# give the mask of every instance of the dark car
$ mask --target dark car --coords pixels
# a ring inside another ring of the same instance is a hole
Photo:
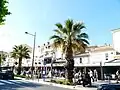
[[[98,86],[97,90],[120,90],[120,84],[100,84],[102,85]]]
[[[4,70],[0,72],[0,79],[8,80],[9,79],[14,79],[14,75],[13,71],[9,70]]]

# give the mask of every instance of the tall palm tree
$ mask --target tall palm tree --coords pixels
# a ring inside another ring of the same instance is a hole
[[[31,57],[30,56],[29,53],[30,55],[30,50],[25,46],[21,45],[17,46],[16,45],[13,47],[13,51],[11,53],[11,57],[13,57],[15,59],[19,59],[18,66],[18,73],[16,74],[20,75],[21,74],[22,60],[23,58],[27,59]]]
[[[74,64],[74,60],[73,56],[76,52],[80,52],[83,53],[88,45],[89,44],[88,39],[88,35],[85,33],[83,32],[82,34],[82,29],[86,28],[85,27],[84,24],[80,22],[76,22],[76,24],[73,20],[69,19],[65,21],[65,25],[63,25],[60,23],[55,24],[57,28],[58,29],[53,30],[57,33],[49,38],[53,40],[53,44],[54,48],[61,48],[64,54],[65,54],[65,58],[67,63],[66,62],[66,67],[65,67],[67,72],[66,73],[66,79],[70,82],[72,82],[73,74]]]

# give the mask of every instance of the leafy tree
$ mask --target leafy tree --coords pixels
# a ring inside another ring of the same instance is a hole
[[[82,34],[82,29],[86,28],[85,27],[84,24],[80,22],[76,22],[76,24],[73,20],[69,19],[65,21],[65,25],[63,25],[60,23],[55,24],[57,28],[57,29],[54,30],[55,33],[57,33],[49,38],[53,40],[53,44],[54,48],[61,48],[63,52],[65,55],[66,63],[66,67],[65,67],[67,72],[66,73],[66,77],[69,82],[73,82],[72,80],[73,76],[74,62],[74,60],[73,55],[78,52],[82,53],[86,51],[85,50],[89,43],[88,40],[88,35],[85,33],[83,32]]]
[[[0,68],[1,66],[1,64],[6,60],[7,56],[7,54],[5,53],[6,52],[0,51]],[[1,68],[0,69],[1,72]]]
[[[15,59],[19,59],[18,66],[18,75],[22,74],[21,73],[22,61],[23,58],[27,59],[31,57],[30,56],[29,53],[30,55],[30,50],[25,46],[21,45],[17,46],[16,45],[13,47],[13,51],[11,53],[11,57],[13,57]]]
[[[11,14],[8,10],[8,6],[5,4],[8,4],[8,1],[6,0],[0,0],[0,25],[4,24],[4,23],[6,19],[5,20],[6,15],[10,15]]]
[[[7,55],[2,51],[0,53],[0,66],[1,68],[1,64],[6,60]]]

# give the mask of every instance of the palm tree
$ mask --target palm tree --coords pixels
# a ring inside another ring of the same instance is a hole
[[[1,64],[6,60],[7,56],[3,51],[0,51],[0,68],[1,66]],[[1,68],[0,69],[1,72]]]
[[[73,76],[74,62],[74,60],[73,55],[78,52],[82,53],[86,51],[85,50],[89,43],[88,40],[88,35],[85,33],[83,32],[82,34],[82,29],[86,28],[85,27],[83,23],[79,22],[73,22],[73,20],[69,19],[65,21],[65,25],[64,26],[60,23],[55,24],[57,28],[58,29],[53,30],[57,33],[49,38],[53,40],[53,44],[54,48],[61,48],[63,52],[65,55],[66,63],[66,67],[65,67],[67,72],[66,73],[66,78],[69,82],[73,82],[72,80]]]
[[[19,59],[18,66],[18,73],[16,74],[20,75],[21,74],[22,60],[23,58],[27,59],[30,58],[30,54],[29,56],[30,50],[25,46],[21,45],[17,46],[16,45],[13,47],[13,51],[11,53],[11,57],[13,57],[15,59]]]

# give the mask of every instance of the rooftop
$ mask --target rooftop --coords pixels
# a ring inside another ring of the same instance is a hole
[[[115,29],[111,30],[113,32],[111,33],[119,32],[120,30],[120,28]]]

